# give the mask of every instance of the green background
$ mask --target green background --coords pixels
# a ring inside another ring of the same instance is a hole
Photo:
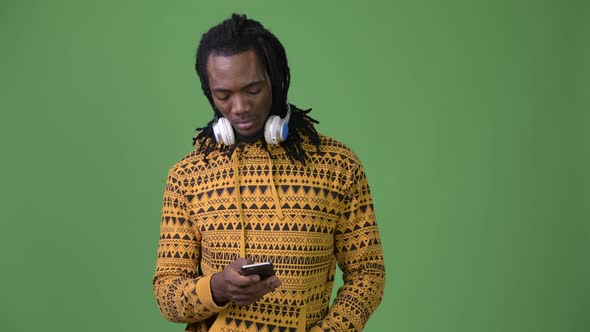
[[[365,329],[370,331],[590,331],[590,181],[589,177],[590,43],[590,3],[586,1],[446,1],[428,0],[332,2],[324,1],[0,1],[1,220],[0,331],[181,331],[183,326],[165,321],[157,311],[150,284],[154,270],[162,191],[168,168],[191,149],[192,132],[212,115],[193,70],[194,50],[201,34],[236,10],[261,21],[284,42],[292,69],[291,101],[301,107],[313,107],[319,130],[348,144],[362,159],[371,184],[386,255],[387,285],[384,299]]]

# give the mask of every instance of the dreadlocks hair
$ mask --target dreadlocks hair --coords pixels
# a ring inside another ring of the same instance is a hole
[[[199,143],[198,152],[203,153],[205,162],[208,162],[207,156],[216,144],[212,126],[217,118],[223,116],[215,106],[209,85],[207,69],[207,61],[210,54],[228,56],[247,51],[254,50],[264,65],[271,84],[272,103],[270,115],[278,115],[284,119],[287,112],[287,98],[290,81],[290,72],[285,51],[283,46],[278,39],[259,22],[248,18],[244,15],[234,14],[230,18],[213,27],[203,35],[197,49],[195,68],[200,80],[202,89],[214,111],[214,118],[205,127],[197,128],[197,134],[193,139],[193,145]],[[308,156],[302,146],[303,136],[307,136],[316,147],[316,151],[320,153],[320,137],[313,124],[320,123],[307,115],[312,109],[302,110],[291,104],[291,114],[289,122],[289,131],[287,139],[280,144],[286,151],[292,163],[299,161],[304,165]],[[232,146],[224,149],[230,156],[238,145],[238,141]],[[267,151],[269,151],[264,138],[262,142]]]

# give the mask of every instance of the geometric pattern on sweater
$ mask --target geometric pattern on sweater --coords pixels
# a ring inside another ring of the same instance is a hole
[[[269,145],[267,151],[259,141],[238,147],[229,158],[221,145],[209,154],[207,164],[195,149],[171,168],[165,186],[156,270],[153,282],[156,299],[162,314],[171,321],[189,323],[185,331],[307,331],[313,327],[327,331],[360,331],[381,300],[385,283],[385,271],[381,244],[368,183],[360,161],[348,147],[321,134],[320,154],[309,141],[302,144],[309,157],[306,165],[291,162],[282,147]],[[281,286],[252,305],[241,307],[231,304],[224,309],[213,306],[206,290],[209,286],[207,277],[221,270],[240,256],[243,251],[252,262],[272,261],[277,275],[283,282]],[[330,308],[329,301],[333,286],[336,263],[342,268],[344,283]],[[207,287],[199,289],[199,281]]]

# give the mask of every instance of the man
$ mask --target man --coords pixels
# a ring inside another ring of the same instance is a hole
[[[234,14],[231,18],[212,28],[202,36],[197,52],[196,67],[203,91],[214,111],[214,119],[194,137],[195,150],[173,166],[169,172],[164,195],[156,274],[153,280],[155,295],[161,312],[168,320],[188,323],[185,331],[360,331],[381,300],[386,280],[381,244],[368,185],[361,163],[346,146],[317,132],[314,127],[315,120],[287,101],[290,73],[284,49],[276,37],[256,21]],[[275,275],[265,278],[257,274],[248,275],[241,270],[242,265],[256,262],[273,262]],[[331,307],[329,302],[333,287],[336,264],[342,269],[344,282]]]

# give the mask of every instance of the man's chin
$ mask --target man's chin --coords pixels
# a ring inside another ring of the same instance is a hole
[[[263,130],[251,131],[237,131],[236,129],[236,135],[237,139],[242,141],[251,142],[255,141],[262,137],[263,137]]]

